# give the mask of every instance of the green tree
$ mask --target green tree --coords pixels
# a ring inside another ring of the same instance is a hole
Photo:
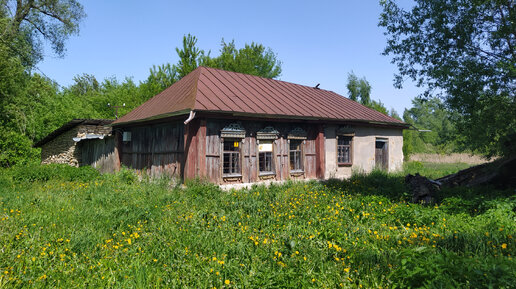
[[[202,65],[219,69],[237,72],[269,78],[278,78],[281,74],[281,63],[277,58],[276,54],[269,48],[265,48],[263,45],[254,43],[246,44],[242,49],[236,49],[234,41],[227,43],[223,40],[221,42],[220,56],[213,58],[206,56],[203,59]]]
[[[483,1],[448,1],[416,0],[414,6],[408,10],[402,8],[393,0],[381,0],[383,10],[379,24],[386,31],[387,45],[383,54],[392,56],[392,62],[397,65],[399,72],[395,77],[395,86],[401,87],[404,78],[415,80],[418,86],[426,87],[425,97],[435,94],[441,95],[449,107],[458,112],[457,125],[463,136],[463,144],[473,150],[489,155],[510,155],[516,153],[516,25],[516,7],[514,1],[497,0]]]
[[[281,63],[277,58],[276,54],[269,48],[265,48],[263,45],[254,43],[247,44],[241,49],[236,48],[234,41],[227,43],[222,39],[221,44],[220,55],[216,57],[211,57],[209,52],[207,53],[196,46],[198,39],[194,36],[188,34],[183,37],[182,48],[175,48],[180,60],[174,65],[166,64],[159,66],[153,66],[150,71],[150,74],[146,82],[146,89],[150,91],[161,88],[161,90],[169,86],[195,69],[199,66],[203,66],[215,68],[254,75],[269,78],[278,78],[281,74]]]
[[[434,152],[437,153],[447,153],[460,150],[457,144],[458,137],[454,121],[457,116],[455,112],[448,110],[438,97],[424,99],[420,98],[415,98],[412,102],[413,107],[405,110],[403,115],[404,121],[420,131],[412,130],[404,132],[404,145],[406,144],[404,152],[408,155],[412,153]]]
[[[177,76],[179,79],[185,76],[197,68],[201,62],[206,57],[204,51],[196,47],[197,41],[196,37],[189,34],[183,37],[183,45],[182,49],[176,48],[176,51],[180,59],[176,66]]]
[[[72,35],[78,33],[80,20],[85,16],[82,5],[75,0],[0,0],[0,15],[5,23],[5,29],[0,36],[0,40],[5,43],[23,59],[28,66],[32,66],[43,58],[42,39],[49,42],[54,52],[60,56],[64,55],[65,47],[64,42]]]
[[[351,100],[358,102],[368,107],[378,111],[387,115],[390,115],[387,109],[381,101],[372,100],[370,95],[372,88],[369,82],[368,82],[364,76],[360,79],[352,72],[348,74],[348,81],[347,85],[348,91],[348,95]]]
[[[31,147],[32,143],[25,135],[11,131],[0,130],[0,167],[12,167],[13,165],[26,163],[37,158],[39,154],[39,150],[35,149]]]

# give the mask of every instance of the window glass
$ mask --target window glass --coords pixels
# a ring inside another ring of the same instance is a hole
[[[260,144],[258,145],[259,155],[259,169],[260,173],[271,173],[273,172],[272,159],[272,151],[273,145],[272,141],[260,141]]]
[[[337,147],[337,155],[338,163],[341,164],[350,164],[351,162],[351,145],[352,137],[350,136],[341,136],[338,138]]]
[[[302,161],[302,150],[301,143],[302,145],[302,140],[290,140],[290,144],[289,146],[290,150],[289,154],[290,158],[290,170],[293,171],[301,171],[303,170]]]
[[[224,140],[223,147],[223,174],[240,174],[240,140]]]

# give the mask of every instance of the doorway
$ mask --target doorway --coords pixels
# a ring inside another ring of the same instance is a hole
[[[387,171],[388,169],[388,140],[386,139],[376,139],[375,146],[375,164],[376,168]]]

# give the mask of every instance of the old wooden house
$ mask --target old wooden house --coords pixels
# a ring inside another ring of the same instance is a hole
[[[41,148],[41,159],[43,164],[55,163],[68,164],[72,166],[80,166],[89,165],[94,167],[103,172],[111,172],[115,170],[114,136],[112,134],[112,128],[109,126],[114,120],[98,119],[73,119],[52,132],[33,146]]]
[[[311,179],[316,178],[347,177],[354,170],[367,172],[377,167],[390,171],[400,169],[403,162],[402,148],[403,144],[402,130],[408,127],[405,123],[359,104],[331,91],[280,81],[204,67],[199,67],[176,83],[121,118],[112,123],[115,136],[116,166],[124,165],[154,176],[165,174],[185,179],[199,177],[221,184],[257,182],[263,180]]]

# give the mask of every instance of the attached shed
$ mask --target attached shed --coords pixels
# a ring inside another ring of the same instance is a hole
[[[98,169],[102,172],[110,172],[114,171],[117,163],[114,153],[114,137],[112,133],[112,127],[108,126],[114,120],[96,119],[74,119],[65,124],[48,135],[33,146],[37,147],[41,147],[41,158],[43,164],[55,163],[68,164],[72,166],[77,166],[90,165]]]
[[[263,180],[305,179],[339,177],[349,177],[353,170],[368,172],[376,167],[389,171],[394,171],[402,168],[403,158],[402,150],[403,142],[402,131],[409,126],[398,120],[371,109],[331,91],[238,73],[203,67],[199,67],[176,83],[126,115],[111,124],[115,129],[115,153],[119,158],[120,164],[157,176],[164,174],[185,179],[199,177],[220,184],[257,182]]]

